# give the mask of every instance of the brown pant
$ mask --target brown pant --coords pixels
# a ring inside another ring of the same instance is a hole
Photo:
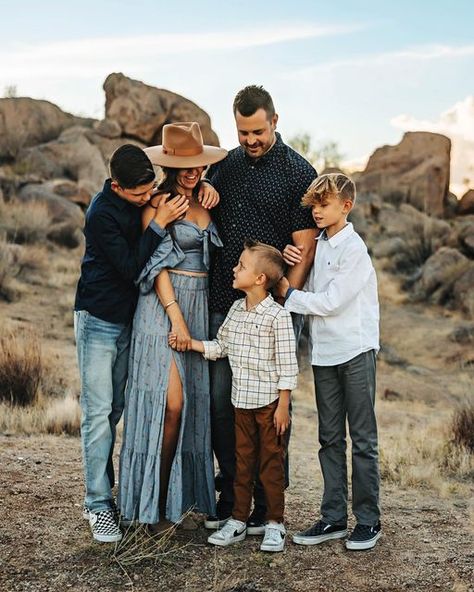
[[[249,517],[257,464],[259,465],[259,476],[264,489],[267,507],[266,519],[283,523],[285,476],[284,467],[285,445],[285,436],[277,436],[273,421],[273,417],[278,403],[278,399],[267,406],[255,409],[243,409],[235,408],[236,469],[236,474],[234,482],[234,494],[235,500],[232,514],[235,519],[246,522]]]

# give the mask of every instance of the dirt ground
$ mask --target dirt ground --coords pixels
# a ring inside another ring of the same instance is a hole
[[[252,537],[228,549],[217,549],[206,544],[207,532],[201,525],[192,530],[179,528],[164,551],[126,563],[123,549],[93,542],[86,522],[80,517],[83,489],[79,438],[40,435],[30,436],[4,433],[0,435],[0,498],[3,504],[0,525],[0,588],[1,592],[80,591],[212,591],[216,592],[305,591],[442,591],[465,592],[473,590],[474,544],[471,503],[474,492],[472,481],[446,479],[445,488],[423,486],[403,487],[389,479],[382,481],[383,535],[374,551],[358,553],[347,552],[341,540],[307,548],[288,543],[283,554],[265,554],[258,551],[260,537]],[[453,328],[463,322],[460,316],[438,309],[402,304],[400,294],[389,278],[382,278],[382,340],[400,360],[380,361],[378,381],[378,408],[382,454],[388,454],[392,446],[403,444],[408,450],[426,421],[446,421],[457,402],[473,395],[473,347],[451,342],[448,337]],[[294,418],[291,448],[291,485],[287,493],[287,525],[290,533],[307,526],[317,518],[322,484],[317,458],[317,421],[309,367],[305,367],[294,400]],[[72,279],[64,295],[64,282],[59,280],[48,286],[36,286],[30,295],[18,303],[0,306],[0,320],[13,326],[33,323],[40,331],[51,356],[60,363],[69,384],[78,388],[70,317],[65,313],[73,288]],[[153,547],[151,542],[140,546],[143,556]]]

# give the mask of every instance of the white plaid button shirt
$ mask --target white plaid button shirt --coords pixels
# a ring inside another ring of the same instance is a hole
[[[240,299],[234,302],[218,332],[215,341],[204,341],[204,357],[213,360],[228,356],[232,372],[232,402],[235,408],[251,409],[266,406],[278,398],[280,390],[292,390],[296,387],[298,370],[295,338],[290,314],[269,296],[250,310],[246,310],[245,299]]]

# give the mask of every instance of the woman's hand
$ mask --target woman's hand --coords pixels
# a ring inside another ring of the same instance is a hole
[[[172,323],[171,330],[171,334],[175,335],[175,346],[170,344],[173,348],[180,352],[188,351],[191,347],[191,337],[186,324],[183,320],[178,322]]]
[[[177,335],[174,333],[170,332],[168,335],[168,344],[172,349],[176,349],[177,347]]]
[[[293,266],[301,262],[302,258],[301,254],[303,249],[303,245],[289,245],[291,244],[285,246],[282,254],[285,261],[289,266]]]
[[[200,184],[198,195],[198,199],[202,206],[206,209],[211,209],[215,207],[219,203],[220,199],[219,193],[215,189],[211,184],[203,180]]]

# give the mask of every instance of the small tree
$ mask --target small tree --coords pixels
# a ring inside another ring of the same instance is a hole
[[[7,98],[15,98],[18,96],[17,91],[17,86],[13,84],[11,85],[7,85],[4,90],[4,97]]]
[[[289,145],[303,156],[319,170],[323,170],[329,167],[340,167],[343,156],[339,150],[337,142],[331,141],[320,142],[317,147],[313,150],[311,135],[305,132],[293,136],[289,141]]]

